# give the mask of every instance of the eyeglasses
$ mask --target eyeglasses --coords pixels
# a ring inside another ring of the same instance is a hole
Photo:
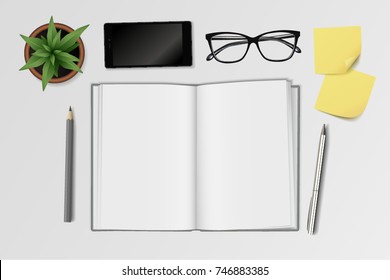
[[[214,58],[221,63],[233,63],[241,61],[246,55],[251,44],[254,43],[264,59],[274,62],[280,62],[285,61],[291,58],[295,52],[297,53],[301,53],[301,49],[297,45],[300,32],[292,30],[278,30],[261,34],[255,37],[250,37],[243,34],[232,32],[219,32],[206,34],[206,40],[208,41],[211,52],[206,59],[208,62]]]

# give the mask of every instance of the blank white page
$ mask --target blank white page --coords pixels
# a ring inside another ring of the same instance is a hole
[[[195,162],[196,97],[194,87],[174,85],[111,84],[99,86],[99,104],[94,104],[94,110],[100,110],[94,117],[100,118],[100,123],[94,125],[98,131],[95,135],[100,134],[99,140],[94,139],[94,145],[97,145],[97,169],[100,176],[94,190],[94,229],[127,230],[189,230],[195,228]]]
[[[289,161],[288,108],[287,95],[291,89],[289,81],[259,81],[199,86],[197,92],[197,219],[197,228],[207,230],[271,229],[287,227],[291,226],[291,203]]]

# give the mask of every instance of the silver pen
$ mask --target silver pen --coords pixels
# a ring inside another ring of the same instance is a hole
[[[321,133],[319,145],[317,161],[316,168],[315,178],[312,196],[310,202],[308,217],[307,224],[307,229],[309,234],[311,235],[314,233],[316,216],[318,201],[322,169],[324,156],[326,140],[326,127],[324,123]]]

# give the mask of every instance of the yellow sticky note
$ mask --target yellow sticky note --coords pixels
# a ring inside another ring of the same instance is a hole
[[[314,46],[315,72],[318,74],[338,74],[347,72],[355,61],[359,56],[361,51],[361,26],[355,26],[351,27],[323,28],[314,28]]]
[[[326,75],[323,82],[315,107],[316,109],[339,117],[352,118],[356,117],[363,113],[367,104],[376,78],[374,77],[357,71],[351,70],[346,73],[338,75]]]

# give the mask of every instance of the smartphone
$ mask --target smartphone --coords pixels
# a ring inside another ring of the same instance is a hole
[[[105,47],[105,68],[132,67],[147,67],[192,66],[192,50],[191,27],[191,22],[187,21],[179,22],[146,22],[124,23],[107,23],[104,25]]]

